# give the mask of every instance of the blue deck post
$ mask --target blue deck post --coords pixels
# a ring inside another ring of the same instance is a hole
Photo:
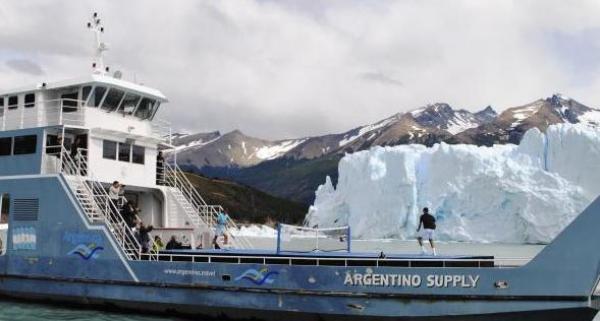
[[[278,254],[280,253],[280,249],[281,231],[281,224],[277,223],[277,244],[276,253]]]
[[[348,226],[347,233],[347,252],[351,252],[351,230],[350,226]]]

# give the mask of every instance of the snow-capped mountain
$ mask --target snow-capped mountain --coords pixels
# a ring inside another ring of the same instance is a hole
[[[375,123],[355,128],[344,133],[305,138],[271,141],[247,136],[239,131],[235,131],[222,135],[218,132],[202,133],[187,135],[180,135],[172,141],[178,153],[178,162],[200,168],[204,166],[219,167],[246,167],[282,157],[297,159],[313,159],[332,154],[340,154],[362,150],[377,145],[392,145],[412,143],[418,143],[429,145],[442,141],[467,129],[476,127],[487,122],[495,116],[495,112],[489,107],[477,113],[461,110],[455,111],[447,104],[439,103],[424,107],[409,113],[397,114]]]
[[[543,99],[539,99],[529,104],[506,109],[492,121],[477,127],[466,130],[458,134],[449,141],[452,143],[468,143],[480,145],[489,145],[501,143],[511,143],[518,144],[526,131],[534,127],[544,131],[551,124],[566,123],[580,123],[594,127],[600,126],[600,110],[588,107],[570,98],[560,94],[554,94],[553,96]]]
[[[281,158],[302,159],[314,159],[333,154],[342,154],[368,149],[374,146],[390,146],[416,143],[429,146],[440,142],[491,145],[497,143],[518,143],[526,130],[535,127],[544,131],[550,124],[565,123],[583,123],[593,126],[600,126],[600,111],[586,106],[558,93],[548,98],[539,99],[529,104],[506,109],[499,115],[489,106],[482,110],[474,113],[463,109],[454,109],[446,103],[431,104],[406,113],[399,113],[375,123],[355,128],[343,133],[312,137],[272,141],[248,136],[237,130],[223,135],[217,132],[181,135],[172,140],[177,149],[179,162],[200,168],[204,166],[219,167],[246,167]]]
[[[477,113],[472,113],[465,110],[455,110],[447,104],[443,103],[437,103],[423,108],[418,109],[410,112],[416,122],[425,127],[431,127],[446,131],[452,135],[455,135],[468,129],[477,127],[482,124],[493,120],[497,115],[495,111],[489,106],[485,109]]]
[[[287,152],[302,143],[304,139],[292,140],[270,141],[248,136],[237,130],[222,135],[218,132],[197,134],[181,137],[173,141],[177,151],[177,159],[178,163],[199,168],[206,166],[217,167],[246,167],[255,165],[264,161],[275,159],[282,156]]]

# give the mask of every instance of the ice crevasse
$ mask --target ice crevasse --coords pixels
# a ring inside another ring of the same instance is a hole
[[[339,181],[335,188],[329,178],[317,189],[315,202],[310,208],[305,220],[308,225],[321,227],[349,225],[354,238],[392,238],[413,239],[422,207],[428,207],[438,221],[437,238],[443,240],[489,242],[546,243],[550,241],[588,205],[600,194],[600,130],[582,125],[551,125],[544,134],[537,129],[528,130],[519,145],[496,145],[492,147],[439,144],[429,148],[421,145],[407,145],[391,147],[375,147],[369,150],[346,155],[339,163]]]

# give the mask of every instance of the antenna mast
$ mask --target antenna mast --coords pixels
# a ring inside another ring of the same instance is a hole
[[[94,60],[92,64],[93,73],[97,74],[104,75],[109,71],[109,67],[105,66],[103,56],[104,51],[108,50],[108,45],[102,41],[102,35],[104,32],[104,28],[101,22],[101,20],[96,12],[94,12],[90,20],[87,24],[87,28],[93,31],[95,35],[95,48]]]

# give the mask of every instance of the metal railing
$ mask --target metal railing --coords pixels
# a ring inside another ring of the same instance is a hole
[[[154,260],[174,262],[185,261],[191,262],[245,264],[243,263],[264,264],[262,265],[275,264],[293,266],[299,265],[306,266],[373,267],[421,268],[515,268],[523,266],[531,260],[531,258],[516,257],[482,258],[440,258],[436,257],[422,258],[387,258],[367,257],[363,258],[359,257],[322,257],[310,255],[304,256],[247,255],[189,254],[175,254],[155,252],[153,255]]]
[[[92,223],[98,220],[102,220],[107,226],[121,248],[129,259],[139,259],[141,256],[142,249],[133,232],[122,217],[119,208],[109,196],[105,188],[100,182],[96,180],[93,174],[88,170],[88,166],[84,149],[79,149],[74,160],[68,152],[63,146],[59,155],[60,159],[58,171],[63,173],[85,213]]]
[[[218,214],[225,211],[221,205],[208,205],[201,196],[186,176],[184,172],[175,164],[171,165],[165,162],[163,176],[165,186],[173,187],[180,191],[185,200],[191,205],[199,219],[192,217],[189,218],[201,229],[203,224],[207,229],[212,229],[216,228]],[[229,232],[230,239],[235,247],[245,249],[254,248],[249,240],[241,236],[234,236]],[[238,228],[233,220],[229,218],[226,223],[226,230],[237,230]],[[188,213],[189,216],[193,216],[193,213]]]
[[[154,118],[151,123],[152,134],[157,137],[165,138],[170,145],[172,143],[171,139],[172,135],[171,124],[167,121],[162,119]]]
[[[87,108],[91,108],[98,109],[95,107],[87,106],[85,101],[76,99],[62,98],[40,101],[38,101],[26,107],[18,105],[14,106],[8,106],[4,109],[0,108],[0,131],[21,129],[37,127],[65,125],[72,126],[85,126],[85,113]],[[156,118],[152,120],[146,120],[150,122],[151,133],[147,133],[154,137],[166,140],[170,145],[171,141],[171,131],[170,122]],[[144,121],[134,116],[131,118],[138,121]]]
[[[0,118],[0,130],[12,130],[36,127],[62,125],[80,126],[84,125],[84,112],[82,106],[84,101],[73,99],[68,99],[64,98],[37,102],[30,107],[20,107],[17,109],[6,108]]]

